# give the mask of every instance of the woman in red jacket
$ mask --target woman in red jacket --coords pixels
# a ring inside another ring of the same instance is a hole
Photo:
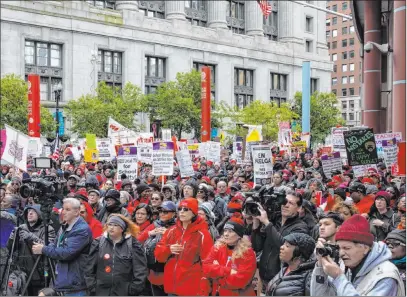
[[[202,269],[201,265],[202,261],[209,253],[213,245],[213,242],[206,223],[203,219],[198,216],[198,201],[194,198],[187,198],[180,202],[178,209],[179,219],[174,226],[170,228],[164,233],[163,237],[156,247],[154,253],[158,262],[165,263],[164,272],[164,291],[168,294],[184,296],[188,295],[195,296],[199,293],[199,285],[202,275]]]
[[[251,243],[248,239],[244,237],[245,230],[244,223],[241,218],[233,217],[225,224],[223,235],[214,245],[209,255],[202,263],[203,273],[203,277],[201,281],[201,294],[215,296],[254,296],[256,295],[252,287],[252,280],[256,271],[257,266],[255,253],[251,247]]]
[[[89,204],[89,203],[85,201],[81,201],[80,212],[80,214],[82,217],[88,224],[92,232],[93,239],[95,239],[102,235],[103,231],[103,227],[100,221],[99,221],[94,217],[92,208]]]

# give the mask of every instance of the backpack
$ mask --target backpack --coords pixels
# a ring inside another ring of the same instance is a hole
[[[2,295],[5,296],[19,296],[22,292],[22,291],[26,284],[27,278],[27,274],[24,272],[20,270],[15,270],[10,274],[7,285]]]
[[[145,241],[144,246],[146,256],[147,260],[147,267],[152,270],[156,272],[164,272],[164,264],[162,263],[157,262],[154,253],[157,243],[161,240],[162,236],[163,235],[158,235],[154,236],[151,236]],[[155,228],[159,227],[159,226],[155,221],[154,224]]]

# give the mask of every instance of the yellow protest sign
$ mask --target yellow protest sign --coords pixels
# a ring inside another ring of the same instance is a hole
[[[95,163],[96,162],[99,160],[99,151],[95,149],[85,149],[84,152],[84,161],[87,162]]]
[[[96,145],[96,135],[94,134],[86,134],[86,145],[87,149],[91,150],[95,150],[97,148]]]
[[[252,132],[248,134],[246,138],[246,142],[252,142],[261,141],[262,139],[261,133],[258,131],[259,130],[255,128],[251,131]]]

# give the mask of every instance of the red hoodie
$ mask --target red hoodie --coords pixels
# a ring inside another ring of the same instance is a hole
[[[88,224],[92,232],[93,239],[97,238],[102,235],[103,231],[102,223],[95,218],[93,216],[93,211],[90,205],[85,201],[81,201],[81,202],[85,207],[88,215],[87,216],[86,221]]]
[[[208,255],[213,245],[213,241],[211,235],[209,234],[208,227],[205,221],[198,216],[195,221],[188,225],[187,229],[183,229],[181,222],[177,220],[176,224],[167,230],[160,241],[156,246],[154,254],[158,262],[165,263],[164,272],[164,286],[165,292],[169,294],[196,296],[200,290],[199,285],[202,275],[201,263]],[[178,255],[171,254],[170,246],[177,243],[184,245],[184,250]]]

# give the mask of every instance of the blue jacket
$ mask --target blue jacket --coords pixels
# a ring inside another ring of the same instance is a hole
[[[70,230],[64,226],[61,227],[56,238],[55,242],[43,248],[42,253],[52,259],[57,261],[56,270],[56,278],[54,286],[56,291],[69,292],[73,292],[83,290],[87,288],[84,276],[84,268],[83,266],[86,262],[86,258],[89,251],[92,240],[92,232],[85,220],[80,216]]]

